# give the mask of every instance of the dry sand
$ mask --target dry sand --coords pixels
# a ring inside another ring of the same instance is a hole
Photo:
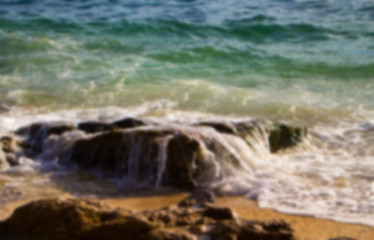
[[[282,219],[291,224],[297,237],[302,240],[325,240],[341,236],[349,237],[362,240],[374,240],[374,227],[365,226],[363,225],[342,223],[324,219],[318,219],[312,217],[279,213],[273,210],[259,208],[256,203],[242,197],[217,197],[215,205],[220,206],[231,207],[242,217],[249,220],[269,220]],[[159,196],[139,196],[116,198],[104,199],[103,202],[107,205],[118,208],[130,209],[134,211],[140,211],[150,209],[155,209],[175,204],[187,196],[187,194],[166,194]],[[15,208],[28,202],[29,201],[20,201],[7,204],[0,207],[0,220],[3,220],[9,216]]]

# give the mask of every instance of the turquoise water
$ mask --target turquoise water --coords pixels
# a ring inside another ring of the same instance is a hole
[[[345,117],[358,117],[371,118],[374,108],[374,2],[362,0],[274,1],[138,1],[64,1],[48,0],[42,1],[10,0],[0,2],[0,102],[12,108],[31,109],[38,112],[66,109],[94,108],[107,106],[132,107],[154,102],[158,109],[192,111],[234,116],[265,116],[270,118],[317,121]]]

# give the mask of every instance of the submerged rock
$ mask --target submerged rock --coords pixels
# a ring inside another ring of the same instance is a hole
[[[268,148],[268,152],[276,152],[300,143],[305,133],[304,129],[260,120],[236,121],[204,121],[193,124],[187,123],[174,123],[166,124],[147,122],[134,118],[125,118],[111,123],[106,123],[91,121],[79,123],[77,127],[67,123],[36,123],[19,129],[15,132],[20,137],[26,138],[18,143],[25,157],[51,160],[55,160],[64,165],[75,165],[84,170],[93,171],[105,177],[112,177],[129,178],[138,182],[150,183],[157,187],[161,185],[186,190],[194,190],[200,187],[205,188],[213,185],[233,176],[243,176],[253,174],[262,161],[257,155]],[[3,145],[3,151],[12,152],[11,146],[5,139]],[[8,154],[9,164],[18,164],[12,154]]]
[[[295,239],[292,228],[286,223],[282,221],[272,221],[268,222],[250,221],[239,218],[231,209],[215,207],[211,208],[190,208],[168,207],[151,211],[146,211],[138,213],[118,209],[114,210],[100,204],[99,202],[79,199],[62,201],[54,199],[47,199],[29,203],[16,209],[10,218],[0,223],[0,239],[58,239],[63,240],[106,239],[110,240],[123,239],[143,240],[148,239],[162,240],[173,239],[189,240],[198,239],[259,239],[290,240]],[[206,214],[211,211],[222,213],[230,213],[230,217],[225,214]]]
[[[234,123],[226,122],[201,122],[194,125],[197,126],[205,126],[210,127],[221,133],[227,134],[231,134],[239,136],[243,138],[247,139],[248,136],[253,137],[256,133],[268,138],[269,146],[271,152],[273,153],[286,148],[292,147],[296,145],[301,142],[304,136],[306,136],[307,132],[306,128],[296,127],[281,123],[272,123],[267,121],[261,120],[248,120],[250,121],[232,122]]]
[[[270,129],[269,134],[269,140],[270,148],[271,152],[276,152],[280,150],[294,146],[301,142],[303,138],[307,133],[306,128],[294,127],[283,124],[274,124],[272,128]]]

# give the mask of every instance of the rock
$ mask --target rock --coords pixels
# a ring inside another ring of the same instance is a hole
[[[77,128],[87,133],[94,133],[107,131],[112,130],[112,128],[111,124],[99,122],[92,121],[88,121],[86,122],[82,122],[78,124]]]
[[[141,126],[145,126],[147,124],[141,120],[133,118],[127,118],[120,120],[116,121],[111,124],[112,127],[122,129],[133,128]]]
[[[12,166],[18,164],[17,159],[23,156],[48,160],[56,159],[61,163],[67,165],[71,164],[87,171],[95,171],[104,177],[127,177],[139,182],[151,183],[157,186],[170,186],[178,189],[191,191],[210,185],[215,181],[221,181],[240,172],[244,174],[249,174],[259,165],[258,161],[253,161],[253,154],[256,154],[256,144],[252,144],[251,141],[258,141],[263,137],[264,145],[267,145],[267,137],[269,137],[270,150],[274,152],[293,146],[302,140],[304,129],[288,126],[284,124],[273,124],[266,121],[254,120],[238,122],[224,122],[215,121],[198,123],[193,126],[186,124],[159,125],[150,123],[146,126],[144,121],[133,118],[126,118],[110,124],[92,121],[79,123],[77,127],[80,131],[76,131],[73,125],[66,123],[36,123],[19,129],[15,133],[27,139],[17,144],[12,143],[13,139],[3,138],[3,152],[14,152],[13,145],[21,148],[20,154],[4,156]],[[199,200],[191,198],[183,204],[201,205]],[[83,131],[91,135],[86,135]]]
[[[243,162],[252,162],[244,151],[250,151],[250,142],[246,137],[257,131],[265,135],[265,129],[261,130],[258,122],[252,121],[235,125],[239,130],[235,131],[240,135],[228,134],[221,134],[215,130],[178,126],[165,127],[151,126],[143,128],[118,129],[101,133],[92,137],[79,140],[74,143],[65,157],[59,157],[60,162],[67,164],[72,163],[77,164],[81,169],[98,170],[103,176],[118,177],[130,177],[137,181],[145,181],[191,191],[207,182],[208,183],[219,177],[221,170],[218,164],[227,165],[239,171],[243,169]],[[281,124],[276,128],[271,125],[270,139],[272,151],[276,151],[294,145],[301,140],[301,129],[292,128]],[[96,124],[87,126],[88,131],[97,131]],[[136,120],[126,118],[123,122],[129,121],[131,122]]]
[[[16,134],[26,137],[26,141],[19,145],[27,146],[29,150],[30,149],[34,150],[37,153],[41,153],[43,150],[43,141],[51,135],[60,135],[68,131],[71,131],[75,129],[74,125],[58,122],[53,123],[35,123],[28,126],[22,127],[15,131]]]
[[[169,140],[167,150],[167,156],[165,174],[163,179],[163,183],[167,185],[171,185],[180,189],[193,190],[195,186],[191,173],[190,169],[196,155],[199,150],[199,143],[198,141],[183,134],[175,134],[173,138]]]
[[[131,176],[139,181],[148,179],[155,181],[156,174],[158,166],[157,159],[159,148],[158,138],[168,134],[170,132],[157,130],[143,131],[120,131],[107,132],[91,138],[79,140],[74,143],[67,157],[61,161],[65,163],[73,162],[83,169],[96,169],[103,173],[104,176],[119,176],[117,177]]]
[[[146,181],[155,183],[158,178],[162,177],[160,180],[164,186],[172,186],[181,189],[192,190],[195,186],[195,178],[199,171],[210,171],[203,168],[193,168],[204,164],[204,155],[201,151],[200,142],[184,133],[171,128],[155,129],[140,129],[122,130],[107,132],[91,138],[76,141],[65,158],[61,158],[63,163],[76,163],[81,169],[97,169],[105,176],[131,177],[139,181]],[[161,165],[160,161],[165,161],[165,165],[161,177],[159,173]],[[160,159],[164,156],[159,151],[165,151],[165,159]],[[162,145],[164,141],[168,141],[166,145]]]
[[[232,124],[225,122],[200,122],[196,124],[193,125],[198,126],[206,126],[214,128],[217,131],[221,133],[233,134],[237,134],[236,128]]]
[[[15,151],[14,142],[13,138],[8,136],[4,136],[0,138],[0,142],[2,143],[2,150],[6,153],[13,153]]]
[[[244,121],[232,123],[226,122],[201,122],[194,125],[201,126],[208,126],[213,128],[220,133],[233,134],[245,139],[249,136],[254,136],[255,132],[262,134],[268,132],[269,143],[271,152],[276,152],[280,150],[294,146],[301,142],[303,138],[307,133],[307,128],[295,127],[281,123],[273,123],[266,121],[257,119],[255,120]]]
[[[180,207],[193,207],[191,206],[199,207],[206,206],[206,204],[211,203],[213,203],[215,199],[215,196],[213,192],[209,190],[199,189],[197,189],[190,195],[186,198],[179,202],[178,205]]]
[[[0,139],[1,147],[0,160],[0,164],[4,166],[16,166],[20,164],[16,155],[17,147],[15,142],[13,138],[9,136],[4,136]]]
[[[292,228],[285,222],[281,220],[281,221],[260,222],[256,221],[251,222],[247,221],[242,221],[241,227],[240,231],[238,235],[238,240],[244,240],[248,239],[259,240],[293,240],[295,239]]]
[[[241,231],[241,226],[238,222],[229,220],[222,220],[224,221],[220,221],[218,225],[212,225],[210,230],[204,234],[211,236],[211,239],[224,240],[237,240],[238,235]]]
[[[270,148],[271,152],[276,152],[280,150],[294,146],[301,142],[303,138],[303,136],[305,136],[307,132],[306,128],[293,127],[283,124],[274,124],[274,125],[269,131],[269,140]]]
[[[68,200],[64,201],[53,199],[49,199],[31,202],[16,209],[10,218],[0,224],[0,236],[11,239],[80,239],[81,236],[93,228],[100,226],[109,222],[128,218],[124,212],[116,215],[110,212],[110,210],[93,201],[85,200]],[[109,214],[111,217],[107,218]]]
[[[210,207],[206,207],[203,212],[203,216],[211,218],[218,221],[223,220],[227,220],[234,219],[236,218],[236,214],[234,213],[232,209],[223,207],[214,207],[208,206]]]
[[[20,165],[19,159],[18,159],[14,153],[7,153],[6,155],[5,153],[5,158],[7,162],[9,165],[10,166],[16,166]]]
[[[86,231],[80,235],[80,240],[93,240],[97,239],[98,240],[105,239],[109,240],[130,239],[137,239],[141,236],[155,228],[156,227],[143,219],[130,216],[120,220],[107,222],[100,225],[92,228]]]
[[[268,126],[272,126],[272,123],[268,121],[257,119],[253,119],[255,120],[252,120],[236,122],[234,125],[238,136],[242,136],[240,137],[245,138],[248,136],[249,136],[253,137],[255,134],[255,132],[262,134],[263,134],[266,129],[270,127]]]
[[[123,210],[112,210],[95,201],[81,200],[77,199],[64,201],[53,199],[46,199],[32,202],[16,209],[10,218],[0,223],[0,235],[2,239],[53,239],[92,240],[99,239],[118,240],[122,239],[143,240],[159,240],[170,239],[175,240],[212,239],[222,240],[227,239],[255,239],[291,240],[295,239],[291,227],[283,221],[262,222],[245,220],[238,217],[231,218],[225,213],[232,212],[228,215],[237,215],[230,210],[216,207],[208,209],[170,207],[137,213]],[[206,214],[213,211],[215,214]]]
[[[275,230],[265,229],[270,224],[266,222],[252,221],[248,221],[241,219],[235,220],[227,220],[219,221],[212,229],[209,234],[214,239],[230,239],[245,240],[249,239],[254,240],[295,240],[295,235],[294,237],[293,230],[289,226],[282,221],[279,221],[280,226]],[[275,224],[274,220],[271,224]]]

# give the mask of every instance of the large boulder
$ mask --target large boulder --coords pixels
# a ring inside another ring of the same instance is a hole
[[[89,239],[85,237],[93,234],[94,230],[100,228],[104,234],[106,224],[113,225],[120,220],[124,224],[129,223],[132,228],[141,227],[145,232],[153,228],[143,220],[132,220],[135,218],[130,216],[130,212],[125,210],[119,211],[114,211],[109,209],[97,202],[88,200],[69,200],[47,199],[45,200],[34,201],[16,209],[11,217],[0,224],[0,233],[1,239],[58,239],[62,240],[75,239]],[[114,227],[111,230],[106,232],[110,234]]]
[[[126,130],[120,130],[107,132],[88,138],[79,140],[75,142],[65,156],[60,158],[60,162],[66,164],[75,164],[83,169],[94,170],[98,170],[103,176],[118,177],[129,177],[137,181],[141,181],[175,187],[179,189],[192,190],[200,183],[207,180],[210,181],[217,177],[218,159],[223,161],[233,159],[231,162],[240,161],[239,157],[234,154],[215,138],[208,139],[208,137],[194,129],[188,129],[151,127]],[[219,149],[219,153],[215,159],[213,152]]]
[[[104,176],[132,177],[140,181],[145,180],[151,180],[155,181],[156,174],[158,166],[157,158],[159,149],[159,139],[170,133],[170,131],[153,130],[145,131],[140,130],[132,131],[119,130],[108,132],[89,138],[76,141],[72,146],[66,157],[61,157],[61,162],[67,164],[73,163],[84,169],[92,169],[99,170]]]

